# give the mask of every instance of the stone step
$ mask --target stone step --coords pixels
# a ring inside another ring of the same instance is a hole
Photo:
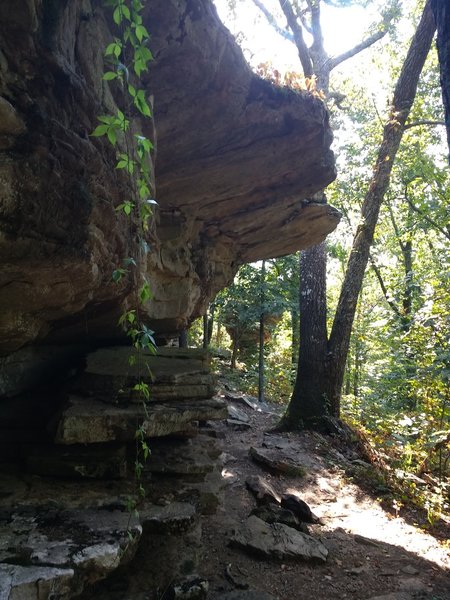
[[[196,526],[198,522],[198,515],[195,508],[192,504],[183,502],[173,502],[165,506],[151,505],[140,511],[140,518],[145,533],[155,534],[182,535]]]
[[[32,447],[25,461],[27,471],[37,475],[60,478],[80,479],[126,479],[128,470],[126,444],[100,444],[62,446],[53,444],[36,446]]]
[[[143,382],[148,383],[151,389],[150,400],[157,401],[198,398],[209,398],[214,395],[215,379],[210,371],[208,354],[200,349],[182,349],[170,348],[158,349],[158,354],[154,355],[147,351],[141,353],[133,364],[129,364],[136,351],[131,347],[111,347],[97,350],[87,356],[85,371],[74,381],[72,389],[83,395],[91,395],[106,401],[115,402],[119,399],[128,398],[139,400],[139,395],[132,391],[136,383]]]
[[[87,444],[111,442],[125,442],[134,440],[137,428],[141,427],[146,437],[156,437],[165,436],[182,431],[191,422],[226,418],[227,414],[226,404],[222,400],[212,399],[193,402],[187,401],[156,404],[147,407],[147,412],[138,404],[121,407],[86,398],[73,396],[69,400],[68,405],[63,411],[56,429],[55,442],[59,444]]]

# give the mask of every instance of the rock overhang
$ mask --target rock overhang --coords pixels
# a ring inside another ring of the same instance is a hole
[[[210,0],[162,1],[148,3],[146,22],[152,35],[151,45],[155,58],[144,84],[154,98],[154,113],[157,136],[156,185],[158,204],[152,250],[143,269],[153,288],[154,299],[145,307],[150,324],[160,333],[177,332],[202,312],[213,295],[230,282],[240,263],[286,254],[323,240],[335,228],[340,216],[334,208],[307,200],[335,178],[335,166],[330,146],[332,137],[325,105],[311,94],[276,88],[252,73],[235,41],[222,24]],[[99,3],[75,1],[61,7],[47,36],[41,4],[35,0],[25,2],[30,19],[16,19],[12,0],[5,1],[0,9],[4,57],[0,69],[0,93],[3,111],[9,114],[9,125],[0,134],[0,179],[2,199],[0,243],[4,266],[0,292],[2,352],[7,354],[36,340],[78,343],[89,329],[91,340],[115,338],[116,317],[129,299],[129,289],[111,284],[111,273],[129,250],[125,223],[114,209],[127,186],[114,173],[114,156],[107,144],[89,137],[98,114],[115,107],[107,83],[101,83],[104,45],[111,34]]]

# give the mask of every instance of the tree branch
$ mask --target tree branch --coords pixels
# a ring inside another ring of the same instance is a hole
[[[333,70],[338,65],[352,57],[371,46],[385,36],[388,30],[383,30],[374,34],[365,40],[355,46],[351,49],[335,57],[330,58],[328,65],[329,71]]]
[[[303,68],[304,76],[308,78],[312,77],[313,73],[313,68],[309,52],[303,37],[303,31],[294,14],[291,4],[285,0],[279,0],[279,3],[286,17],[290,29],[291,29],[298,52],[299,58]]]
[[[400,310],[397,306],[389,297],[388,291],[383,279],[379,268],[376,264],[371,254],[369,254],[369,258],[373,272],[374,272],[380,285],[383,295],[387,303],[396,315],[399,319],[401,316]]]
[[[418,126],[434,126],[441,125],[445,126],[446,125],[445,121],[422,120],[421,120],[415,122],[407,123],[404,128],[405,130]]]
[[[268,10],[261,0],[252,0],[256,7],[263,13],[267,20],[270,25],[274,28],[277,33],[285,39],[291,42],[294,42],[294,38],[292,34],[287,30],[283,28],[277,23],[276,19],[272,13]]]
[[[311,32],[313,36],[313,44],[312,46],[316,52],[317,51],[322,54],[324,54],[323,36],[320,17],[320,2],[316,1],[308,0],[307,1],[311,16]]]

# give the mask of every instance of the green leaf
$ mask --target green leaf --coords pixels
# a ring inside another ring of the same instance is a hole
[[[116,79],[118,76],[117,72],[109,71],[105,73],[104,74],[102,79],[106,81],[110,81]]]
[[[107,135],[109,140],[112,145],[115,145],[117,141],[117,136],[115,131],[113,128],[109,128],[107,132]]]
[[[117,206],[115,210],[118,211],[123,211],[125,215],[129,216],[134,208],[135,207],[134,203],[130,201],[127,201]]]
[[[97,118],[101,123],[110,124],[113,122],[114,118],[114,117],[106,115],[102,116],[97,117]]]
[[[126,273],[126,272],[123,268],[119,268],[119,269],[114,270],[112,274],[112,279],[115,283],[119,283],[123,277]]]
[[[105,124],[104,124],[97,126],[95,130],[90,134],[93,137],[99,137],[105,135],[107,132],[109,127]]]
[[[140,43],[144,38],[148,38],[150,37],[148,32],[144,26],[140,24],[136,27],[135,33],[138,40]]]
[[[134,98],[136,95],[136,89],[130,83],[128,86],[128,91],[130,95]]]
[[[120,25],[123,19],[122,15],[122,11],[120,6],[117,6],[113,13],[113,19],[116,24],[116,25]]]
[[[122,45],[120,41],[121,40],[116,39],[116,40],[108,45],[105,51],[105,56],[113,56],[118,59],[122,51]]]
[[[148,282],[144,282],[144,283],[140,291],[140,299],[141,303],[144,303],[152,298],[152,296]]]
[[[145,96],[145,92],[143,90],[139,90],[136,95],[134,102],[135,105],[138,109],[144,116],[151,117],[151,112],[150,107],[146,100]]]

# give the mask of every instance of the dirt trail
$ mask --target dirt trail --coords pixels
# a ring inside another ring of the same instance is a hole
[[[225,456],[223,476],[227,481],[224,503],[216,515],[203,517],[204,560],[199,572],[210,582],[210,598],[220,598],[225,593],[235,589],[236,598],[264,598],[263,591],[280,600],[323,600],[338,599],[361,600],[381,597],[385,600],[450,600],[449,553],[437,540],[400,517],[385,512],[378,501],[349,480],[343,468],[346,459],[321,436],[308,432],[270,435],[266,433],[277,421],[276,415],[253,410],[246,405],[233,403],[249,416],[250,429],[243,431],[223,423],[215,424]],[[246,478],[259,473],[279,492],[297,494],[308,503],[324,524],[310,525],[311,534],[322,541],[329,551],[327,563],[319,564],[267,561],[252,556],[241,550],[229,547],[230,531],[241,527],[256,504],[245,485]],[[272,452],[288,452],[306,468],[305,476],[271,475],[253,462],[248,453],[250,446],[267,449]],[[239,587],[257,591],[256,596],[239,591]]]

